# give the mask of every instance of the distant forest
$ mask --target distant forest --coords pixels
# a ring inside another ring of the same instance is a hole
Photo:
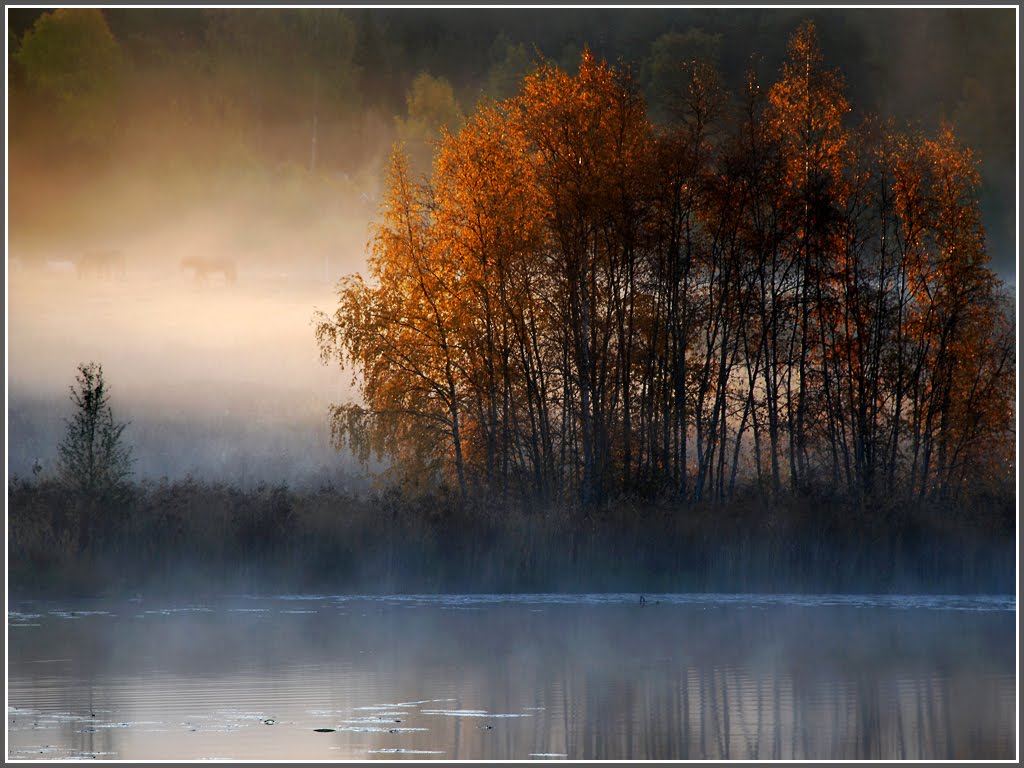
[[[716,66],[728,91],[739,95],[751,66],[765,83],[778,76],[790,34],[806,18],[814,19],[830,64],[843,66],[848,99],[855,110],[919,122],[930,131],[944,115],[955,123],[965,144],[984,147],[981,198],[998,251],[1012,250],[1014,233],[1013,175],[1002,171],[1014,162],[1014,108],[1013,13],[967,9],[326,9],[107,8],[101,10],[8,8],[9,205],[12,240],[28,240],[54,234],[48,210],[61,209],[61,234],[157,222],[200,201],[210,208],[230,196],[258,207],[260,215],[300,224],[331,213],[350,212],[371,216],[389,148],[398,139],[429,159],[429,143],[476,109],[481,100],[511,97],[541,57],[573,74],[585,46],[600,60],[632,70],[654,120],[668,118],[670,98],[681,82],[678,63],[696,56]]]
[[[316,314],[313,331],[323,360],[352,376],[361,399],[331,407],[335,444],[381,470],[374,492],[245,490],[185,481],[132,483],[114,500],[87,499],[55,478],[12,478],[8,488],[10,573],[22,589],[129,589],[133,579],[232,577],[245,588],[457,589],[1008,589],[1014,567],[1016,342],[1013,296],[991,265],[983,205],[1012,206],[1012,191],[987,183],[971,144],[1005,114],[994,108],[985,121],[956,120],[985,102],[986,88],[965,78],[940,105],[888,101],[883,85],[905,81],[891,38],[856,13],[698,12],[544,12],[544,24],[521,12],[327,9],[9,10],[10,239],[29,244],[52,236],[52,211],[61,208],[62,237],[183,214],[200,201],[240,200],[257,226],[263,215],[293,228],[343,213],[372,224],[366,273],[341,276],[335,310]],[[975,40],[930,67],[961,67]],[[956,13],[928,23],[956,41]],[[864,70],[840,70],[836,62],[861,61]]]

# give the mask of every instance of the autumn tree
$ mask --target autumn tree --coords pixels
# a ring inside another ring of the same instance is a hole
[[[912,302],[907,322],[915,338],[915,367],[910,386],[912,443],[911,484],[922,496],[933,490],[945,495],[960,479],[957,464],[962,452],[953,447],[965,426],[979,428],[987,415],[1005,424],[998,405],[981,402],[977,396],[1008,372],[1009,353],[997,327],[1002,324],[996,298],[996,278],[988,268],[977,192],[980,182],[973,154],[958,143],[951,127],[944,125],[935,139],[926,139],[920,147],[925,166],[919,179],[926,226],[921,233],[909,278]],[[991,360],[992,349],[998,350],[995,361]],[[964,406],[976,409],[969,415]]]
[[[508,105],[483,105],[456,134],[447,134],[440,148],[434,172],[435,230],[439,249],[460,268],[460,333],[467,360],[467,384],[473,405],[469,416],[475,450],[472,462],[479,467],[480,481],[493,492],[515,478],[519,482],[533,483],[539,495],[551,487],[554,464],[551,417],[547,394],[551,379],[537,333],[543,312],[536,304],[542,281],[537,255],[542,242],[542,207],[524,134],[509,113]]]
[[[430,212],[432,204],[429,191],[411,181],[406,155],[399,149],[392,155],[381,222],[376,226],[369,265],[372,284],[357,274],[342,281],[339,290],[339,305],[332,317],[318,314],[316,332],[323,359],[354,365],[363,403],[339,405],[332,409],[332,433],[338,445],[348,445],[364,460],[373,454],[395,458],[395,470],[405,482],[422,486],[438,479],[454,480],[463,497],[467,492],[462,433],[465,369],[465,354],[457,329],[459,319],[460,265],[438,250]]]
[[[794,228],[785,194],[786,166],[781,144],[770,123],[766,92],[753,68],[747,74],[737,124],[723,149],[730,172],[743,191],[737,235],[739,247],[749,265],[751,277],[745,288],[750,306],[740,327],[745,386],[753,444],[755,476],[769,493],[778,493],[782,486],[786,453],[785,388],[791,355],[786,331],[794,321],[793,300],[796,270],[785,246],[792,241]]]
[[[861,506],[898,493],[949,498],[1003,482],[1012,463],[1013,314],[985,257],[975,160],[947,126],[933,139],[870,117],[853,129],[839,73],[827,67],[812,24],[795,32],[779,80],[764,89],[752,69],[738,98],[730,99],[709,62],[683,61],[673,73],[674,95],[657,129],[631,75],[584,52],[574,75],[546,61],[523,80],[518,94],[502,102],[484,102],[456,129],[442,131],[428,180],[414,184],[406,156],[395,153],[370,261],[370,278],[345,278],[333,317],[320,316],[317,332],[323,354],[353,367],[363,400],[333,410],[334,436],[362,456],[387,458],[404,482],[455,485],[461,494],[571,501],[588,508],[621,495],[668,496],[678,501],[727,500],[748,480],[771,496],[829,488]]]
[[[795,305],[797,318],[790,328],[791,365],[785,376],[791,481],[796,488],[810,473],[811,436],[815,426],[828,431],[834,455],[834,424],[817,424],[816,414],[829,414],[834,383],[828,380],[829,372],[822,364],[822,336],[834,318],[835,305],[830,294],[835,267],[835,242],[839,212],[844,200],[843,170],[847,162],[847,133],[842,121],[849,108],[838,71],[826,68],[813,23],[804,22],[790,40],[781,79],[769,89],[768,121],[774,138],[779,142],[785,168],[784,187],[789,213],[798,224],[786,248],[796,267]]]
[[[545,199],[548,261],[553,271],[558,326],[563,340],[564,425],[578,430],[579,440],[568,440],[573,452],[578,444],[580,498],[585,505],[601,499],[613,464],[613,433],[621,434],[625,476],[628,483],[632,434],[630,427],[636,285],[636,249],[640,230],[646,215],[643,186],[644,170],[650,157],[651,131],[639,91],[629,75],[597,61],[589,51],[584,51],[576,77],[546,63],[525,80],[518,104],[523,128],[539,162],[537,179]]]
[[[644,471],[650,483],[665,484],[684,499],[696,491],[695,476],[691,476],[691,443],[697,443],[697,467],[704,466],[707,445],[705,404],[711,394],[712,360],[718,336],[713,318],[712,294],[717,268],[713,245],[717,229],[705,214],[711,197],[714,162],[714,141],[723,113],[725,95],[714,69],[708,63],[690,59],[678,65],[685,84],[672,102],[672,121],[658,134],[654,151],[654,214],[649,226],[649,248],[645,258],[647,281],[644,292],[653,299],[645,325],[645,377],[651,376],[647,398],[655,398],[643,409],[651,436],[658,435],[658,444],[651,444],[650,457],[661,457]],[[698,434],[691,440],[690,425],[696,425]]]

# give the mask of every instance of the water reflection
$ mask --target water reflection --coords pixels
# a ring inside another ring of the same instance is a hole
[[[1015,604],[1012,598],[903,601],[811,601],[662,596],[641,608],[636,595],[595,598],[247,598],[194,605],[144,604],[30,605],[9,614],[8,729],[10,758],[98,756],[120,759],[355,759],[407,757],[425,759],[700,759],[747,760],[1010,759],[1016,752]]]

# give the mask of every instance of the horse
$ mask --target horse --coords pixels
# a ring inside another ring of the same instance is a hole
[[[126,261],[124,253],[118,249],[96,249],[87,251],[78,258],[75,264],[75,271],[80,279],[95,277],[99,278],[124,277],[126,272]]]
[[[191,275],[196,282],[205,282],[212,277],[219,276],[226,283],[233,284],[236,280],[237,276],[235,264],[231,259],[224,258],[195,256],[182,259],[180,266],[183,273]]]

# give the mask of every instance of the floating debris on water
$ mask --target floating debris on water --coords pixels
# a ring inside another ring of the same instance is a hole
[[[262,722],[268,719],[274,718],[268,718],[265,712],[246,711],[235,709],[223,709],[218,711],[212,716],[219,720],[250,721],[258,721]]]
[[[328,733],[335,732],[336,729],[332,728],[315,728],[314,731],[320,733]]]
[[[529,757],[552,758],[566,758],[568,754],[564,753],[530,753]]]
[[[500,718],[511,718],[528,717],[533,716],[529,713],[492,713],[482,710],[421,710],[421,714],[432,715],[441,715],[459,717],[477,717]]]
[[[169,616],[180,613],[215,613],[214,609],[207,606],[195,605],[182,607],[147,610],[142,614],[136,614],[136,618],[141,618],[147,615],[158,615]]]
[[[452,702],[457,700],[454,698],[441,698],[439,699],[421,700],[401,703],[396,705],[398,707],[403,707],[418,706],[423,704]]]
[[[489,714],[486,710],[455,710],[433,709],[422,710],[422,714],[438,715],[461,716],[485,716]]]
[[[24,612],[16,610],[8,610],[8,618],[39,618],[42,614],[31,612]]]
[[[41,618],[41,614],[15,611],[8,611],[8,622],[17,621],[26,621]]]
[[[261,721],[266,725],[273,725],[277,722],[272,718],[268,718]]]
[[[207,725],[197,724],[188,727],[191,732],[214,733],[233,733],[241,730],[241,726],[236,723],[224,723],[222,724],[211,724]]]

